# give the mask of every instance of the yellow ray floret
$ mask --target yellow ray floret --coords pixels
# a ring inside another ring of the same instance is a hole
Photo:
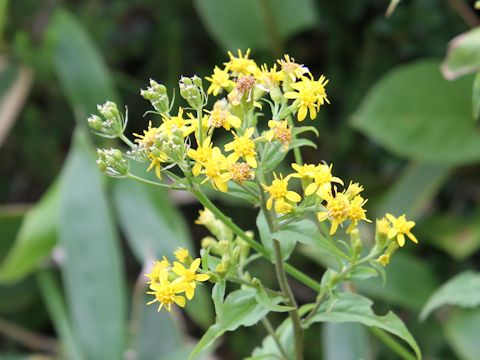
[[[275,211],[278,213],[284,213],[291,212],[294,208],[291,203],[297,203],[301,201],[301,196],[297,193],[293,191],[288,191],[288,185],[289,177],[285,178],[281,175],[279,179],[274,172],[274,179],[270,186],[264,185],[262,184],[263,188],[268,192],[270,196],[267,201],[266,206],[268,210],[271,210],[274,201],[275,203]]]
[[[390,214],[386,214],[387,219],[391,222],[391,227],[388,233],[387,237],[390,239],[396,238],[398,245],[402,248],[405,244],[405,235],[412,241],[417,244],[418,242],[417,238],[412,234],[410,230],[415,226],[415,222],[406,220],[405,214],[404,214],[397,218]]]
[[[181,264],[175,261],[173,265],[172,271],[180,277],[174,281],[179,281],[183,284],[186,296],[188,300],[192,300],[196,286],[196,282],[202,282],[207,280],[211,277],[206,274],[197,274],[196,272],[199,267],[201,260],[200,258],[196,258],[192,263],[189,268],[186,268]]]
[[[239,136],[235,133],[233,133],[234,137],[233,141],[225,145],[225,151],[233,151],[233,153],[228,156],[228,160],[232,163],[236,162],[239,158],[243,158],[252,168],[256,168],[257,166],[255,146],[255,142],[251,138],[253,134],[255,129],[252,127],[247,129],[243,135]]]
[[[172,282],[168,280],[168,270],[161,270],[159,277],[159,282],[154,282],[150,284],[150,289],[153,290],[146,293],[151,294],[155,296],[155,299],[146,304],[149,305],[159,301],[160,304],[158,310],[159,311],[164,307],[169,311],[171,311],[171,305],[175,303],[176,304],[181,307],[184,307],[186,303],[185,297],[177,294],[185,291],[185,286],[182,281],[177,279]]]

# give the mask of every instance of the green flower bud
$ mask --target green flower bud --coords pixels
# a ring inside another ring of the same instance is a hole
[[[127,177],[129,170],[129,163],[120,150],[116,149],[97,149],[98,158],[97,163],[100,170],[109,176],[118,178]]]
[[[167,94],[167,90],[165,86],[158,83],[150,78],[150,87],[141,90],[141,96],[150,102],[157,112],[161,114],[168,114],[170,108],[170,104],[169,99]]]
[[[201,247],[204,249],[210,248],[212,249],[216,248],[216,247],[218,243],[213,237],[207,236],[201,240]]]
[[[99,132],[102,131],[102,121],[100,117],[96,115],[92,115],[86,120],[88,121],[88,125],[94,130]]]
[[[104,118],[103,122],[99,116],[95,115],[91,115],[87,120],[90,127],[101,135],[108,137],[117,137],[123,134],[124,129],[126,123],[123,115],[120,113],[116,104],[108,100],[105,104],[101,105],[97,105],[98,110]]]
[[[215,269],[215,271],[218,275],[222,276],[226,274],[228,272],[230,265],[230,257],[226,255],[227,256],[223,256],[221,262],[217,266]]]
[[[180,94],[188,103],[192,108],[197,109],[201,108],[204,105],[206,97],[202,84],[201,79],[196,76],[191,78],[185,77],[181,77],[179,84],[180,90]]]
[[[361,253],[362,249],[363,249],[363,245],[358,228],[354,228],[350,233],[350,241],[353,251],[353,255],[354,259],[357,259]]]

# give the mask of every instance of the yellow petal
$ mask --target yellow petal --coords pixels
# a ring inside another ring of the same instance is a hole
[[[301,106],[298,112],[297,116],[299,121],[303,121],[305,118],[307,114],[307,107],[305,106]]]
[[[197,274],[195,278],[197,282],[198,281],[202,282],[207,280],[211,277],[207,274]]]
[[[184,297],[182,296],[175,296],[174,300],[177,305],[181,307],[185,307],[186,301]]]
[[[196,271],[199,267],[201,260],[202,259],[198,258],[194,260],[191,265],[189,270],[192,272],[196,272]]]
[[[405,244],[405,239],[404,234],[398,234],[397,239],[397,241],[400,247],[403,247]]]
[[[288,191],[286,195],[286,198],[291,201],[296,202],[300,202],[301,200],[301,196],[295,192],[291,191]]]
[[[418,239],[410,232],[407,232],[406,234],[414,243],[418,243]]]
[[[305,190],[305,195],[308,196],[312,194],[316,191],[318,187],[316,183],[312,183],[308,185]]]

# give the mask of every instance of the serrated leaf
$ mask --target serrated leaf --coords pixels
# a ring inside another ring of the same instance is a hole
[[[464,75],[480,70],[480,28],[475,28],[456,37],[450,41],[447,54],[442,66],[442,70],[443,74],[447,79],[452,80]]]
[[[476,307],[476,306],[480,305],[480,273],[476,273],[472,271],[466,271],[454,277],[441,286],[438,290],[433,293],[421,311],[420,318],[422,320],[426,319],[431,312],[445,305],[451,305],[466,308]]]
[[[365,134],[373,141],[399,156],[430,163],[439,163],[445,166],[459,165],[480,161],[480,138],[471,119],[471,106],[472,78],[465,77],[452,82],[444,79],[440,74],[438,61],[429,60],[398,67],[379,80],[367,94],[353,118],[353,126]]]
[[[306,322],[305,326],[307,327],[316,322],[330,322],[334,323],[357,322],[369,327],[372,326],[380,328],[402,339],[409,344],[415,353],[418,359],[421,359],[421,352],[415,340],[403,323],[393,312],[389,312],[385,315],[381,316],[375,314],[372,309],[372,301],[360,295],[351,293],[340,293],[332,303],[326,303],[321,306],[316,314],[315,314]]]

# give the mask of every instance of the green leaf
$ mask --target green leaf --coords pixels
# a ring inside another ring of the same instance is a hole
[[[317,21],[314,0],[297,0],[293,2],[286,0],[264,0],[260,1],[254,0],[196,0],[195,5],[204,24],[212,36],[225,50],[255,48],[267,48],[274,45],[272,41],[285,39],[297,32],[315,25]]]
[[[30,210],[30,206],[18,205],[4,205],[0,207],[0,237],[3,241],[0,241],[0,262],[3,262],[8,253],[11,249],[14,243],[25,216],[28,211]]]
[[[126,307],[125,290],[120,250],[117,234],[102,183],[102,176],[96,167],[92,149],[86,134],[78,130],[75,134],[72,147],[67,158],[59,193],[60,200],[59,211],[59,239],[65,253],[65,261],[61,267],[72,321],[78,341],[86,358],[93,360],[110,358],[121,359],[124,348],[124,330],[126,315]]]
[[[368,332],[363,325],[355,323],[325,323],[322,328],[322,340],[323,360],[342,360],[373,359],[373,355]]]
[[[223,304],[223,315],[219,321],[209,328],[190,355],[189,359],[194,359],[196,355],[211,345],[218,338],[228,331],[233,331],[242,326],[248,327],[254,325],[268,313],[268,309],[257,302],[256,298],[257,290],[249,288],[247,289],[242,289],[231,292],[226,298]]]
[[[475,28],[458,36],[451,40],[449,44],[447,55],[442,65],[442,72],[447,79],[452,80],[464,75],[475,72],[480,71],[480,28]]]
[[[221,322],[223,317],[223,302],[224,300],[226,283],[225,280],[221,280],[216,283],[215,284],[212,290],[212,299],[214,303],[215,310],[216,316],[216,320],[217,322]]]
[[[378,218],[383,217],[385,213],[400,214],[407,213],[410,219],[416,219],[422,215],[428,207],[449,176],[451,168],[447,166],[419,163],[410,163],[404,168],[396,181],[379,204],[376,207],[375,213]]]
[[[77,119],[82,120],[91,113],[96,111],[96,105],[103,103],[107,100],[115,101],[117,97],[109,72],[98,50],[81,23],[77,21],[73,15],[64,10],[57,10],[47,30],[53,44],[54,54],[53,64],[60,82],[75,113]]]
[[[287,312],[296,309],[293,307],[285,306],[277,304],[283,299],[278,296],[271,298],[261,284],[259,282],[257,289],[256,299],[259,304],[262,305],[270,311],[275,312]]]
[[[47,259],[56,243],[57,239],[57,235],[59,196],[58,186],[56,182],[35,206],[26,215],[16,238],[15,243],[2,265],[0,269],[0,282],[9,283],[16,282],[30,274],[37,269],[40,264]]]
[[[480,138],[471,119],[471,78],[463,78],[450,83],[440,75],[437,61],[430,60],[399,67],[386,75],[367,94],[353,118],[353,125],[377,143],[397,155],[421,161],[453,166],[480,161]]]
[[[480,343],[478,340],[478,331],[480,327],[480,308],[474,309],[458,309],[449,316],[447,320],[443,324],[443,330],[447,341],[456,354],[458,359],[463,360],[477,360],[480,352]]]
[[[256,221],[257,227],[259,231],[260,239],[265,248],[270,255],[271,261],[275,262],[275,259],[273,245],[273,236],[270,231],[263,211],[260,211]],[[288,259],[290,255],[293,251],[295,247],[297,239],[293,238],[288,238],[280,242],[282,252],[282,256],[284,260]]]
[[[472,115],[474,120],[477,121],[480,119],[480,72],[478,72],[475,77],[473,85],[472,94]]]
[[[420,311],[423,306],[438,284],[437,276],[431,267],[428,263],[409,254],[404,252],[398,252],[393,255],[390,263],[385,269],[387,281],[383,284],[383,280],[379,277],[366,280],[354,280],[354,282],[360,292],[372,298],[384,301],[391,304],[401,306],[414,311]]]
[[[475,307],[480,305],[480,273],[476,273],[472,271],[466,271],[454,277],[448,281],[432,294],[428,301],[423,308],[420,315],[420,319],[424,320],[428,317],[430,313],[442,306],[447,305],[452,305],[466,308]]]
[[[414,351],[418,359],[421,359],[421,352],[415,340],[403,323],[393,312],[389,312],[385,315],[381,316],[374,314],[371,308],[372,301],[360,295],[351,293],[340,293],[337,298],[330,303],[324,303],[317,312],[310,320],[305,323],[307,327],[316,322],[330,322],[334,323],[357,322],[369,327],[374,326],[382,329],[402,339],[409,344]]]
[[[177,247],[187,247],[193,255],[193,247],[187,226],[181,214],[171,203],[165,190],[139,183],[128,179],[120,180],[116,179],[113,183],[113,198],[120,225],[127,238],[128,244],[141,264],[150,264],[154,259],[158,259],[164,256],[170,257]],[[213,322],[213,314],[209,295],[203,287],[199,286],[193,299],[185,309],[195,322],[206,328]]]

